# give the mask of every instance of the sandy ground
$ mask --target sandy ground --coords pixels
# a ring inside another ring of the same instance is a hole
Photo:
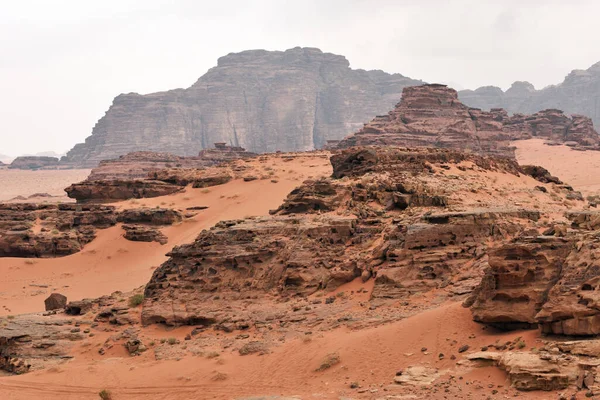
[[[36,193],[47,193],[54,196],[50,201],[57,202],[74,201],[66,196],[64,189],[72,184],[86,179],[91,170],[87,169],[61,170],[40,170],[36,171],[0,169],[0,201],[6,201],[19,196],[27,197]],[[28,201],[41,201],[50,199],[40,198]]]
[[[293,340],[272,349],[269,354],[244,356],[226,352],[214,358],[188,356],[179,360],[155,361],[151,350],[138,357],[125,356],[124,350],[108,358],[99,356],[93,347],[82,345],[73,360],[60,366],[19,376],[0,378],[0,390],[3,399],[72,399],[95,398],[101,389],[111,390],[114,399],[225,399],[263,395],[298,396],[303,399],[380,398],[422,399],[465,398],[507,398],[515,396],[515,390],[510,388],[504,373],[493,367],[472,369],[455,365],[463,358],[457,351],[458,347],[467,344],[474,348],[491,344],[497,340],[506,341],[520,336],[530,346],[539,345],[536,331],[501,333],[489,331],[472,321],[470,311],[457,303],[449,303],[440,307],[391,324],[358,331],[336,330],[317,335],[309,341]],[[396,371],[414,365],[432,366],[439,369],[445,379],[454,376],[448,392],[441,390],[435,392],[417,387],[409,389],[410,396],[406,397],[406,387],[392,384]],[[340,363],[325,371],[315,371],[330,352],[338,352]],[[531,399],[556,399],[556,393],[522,393],[518,398]],[[352,382],[360,383],[361,390],[349,388]],[[183,332],[170,331],[164,335],[181,336]],[[440,361],[439,353],[444,353],[447,357]],[[457,355],[457,360],[450,360],[449,355]],[[221,381],[214,378],[219,375],[226,378]],[[494,389],[499,395],[489,397]],[[191,327],[177,329],[187,332]]]
[[[561,179],[586,195],[600,194],[600,174],[597,173],[600,169],[600,151],[580,151],[574,150],[566,146],[549,146],[544,144],[544,140],[540,139],[532,139],[524,141],[516,141],[511,144],[517,148],[516,153],[517,160],[520,164],[525,165],[529,164],[542,166]]]
[[[277,208],[289,193],[306,178],[332,174],[329,159],[307,155],[286,163],[280,157],[269,163],[273,176],[268,179],[245,182],[239,178],[226,184],[205,189],[188,188],[185,192],[163,197],[128,201],[113,204],[121,208],[166,206],[183,209],[194,206],[209,206],[194,217],[179,224],[161,229],[170,240],[164,246],[154,242],[149,243],[128,241],[122,237],[123,231],[119,225],[98,232],[96,239],[87,245],[82,252],[61,258],[41,259],[0,258],[0,316],[5,315],[44,311],[44,300],[52,291],[58,291],[72,300],[98,297],[117,291],[130,291],[147,283],[154,269],[167,260],[166,253],[176,245],[192,242],[201,230],[209,228],[219,221],[249,216],[268,215],[269,210]],[[264,164],[256,160],[250,164],[258,170],[263,170]]]

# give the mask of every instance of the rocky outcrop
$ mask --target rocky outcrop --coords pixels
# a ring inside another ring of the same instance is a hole
[[[59,257],[79,252],[84,246],[95,238],[97,229],[103,229],[111,227],[120,222],[137,226],[142,225],[170,225],[182,221],[184,216],[178,211],[166,208],[139,208],[127,209],[119,212],[111,206],[88,204],[48,204],[21,203],[17,204],[0,204],[0,257]],[[151,227],[132,229],[126,237],[131,239],[153,237],[159,242],[163,242],[167,239],[158,232],[153,235]]]
[[[449,150],[426,148],[417,149],[395,148],[346,149],[333,156],[334,177],[307,181],[290,193],[284,203],[268,217],[221,222],[198,236],[194,243],[174,248],[169,254],[170,259],[157,269],[146,287],[142,318],[143,324],[160,323],[171,325],[228,325],[232,331],[260,325],[266,319],[285,312],[283,305],[289,300],[330,291],[359,277],[364,280],[375,279],[371,300],[381,302],[403,299],[431,290],[446,290],[453,295],[467,294],[478,284],[485,262],[488,243],[505,241],[521,234],[540,219],[540,211],[514,208],[510,199],[499,196],[494,198],[495,207],[460,210],[468,193],[472,194],[473,186],[483,176],[491,186],[493,173],[504,174],[518,180],[520,175],[518,165],[510,159],[496,159]],[[267,310],[250,306],[252,299],[272,299]],[[445,171],[459,166],[466,174],[460,180]]]
[[[0,326],[0,370],[13,374],[22,374],[34,370],[41,369],[50,362],[57,363],[73,357],[69,355],[69,350],[80,341],[84,339],[84,334],[77,332],[72,332],[72,327],[67,325],[67,321],[58,319],[49,321],[41,317],[32,315],[20,317],[6,321]]]
[[[547,391],[561,390],[573,385],[577,385],[579,389],[586,387],[591,388],[594,381],[594,377],[585,361],[563,354],[552,354],[545,351],[541,353],[525,352],[507,352],[503,353],[486,351],[469,354],[466,359],[480,365],[495,365],[504,370],[507,374],[512,386],[519,390],[528,391],[540,390]],[[587,386],[583,383],[584,379]]]
[[[284,51],[252,50],[220,57],[216,67],[211,69],[189,88],[145,95],[130,93],[117,96],[105,116],[100,119],[85,142],[77,145],[64,157],[63,162],[94,167],[102,160],[141,150],[165,152],[186,156],[193,156],[213,143],[222,142],[236,147],[240,146],[254,152],[266,152],[316,149],[325,144],[328,139],[340,139],[359,128],[364,122],[383,110],[389,109],[398,99],[403,88],[422,83],[398,74],[388,74],[381,71],[352,70],[344,56],[325,53],[313,48],[295,48]]]
[[[180,212],[169,208],[133,208],[131,209],[124,210],[118,214],[118,221],[130,224],[139,224],[162,225],[171,225],[178,222],[181,222],[183,218]]]
[[[59,159],[55,157],[39,156],[22,156],[14,159],[8,167],[10,169],[25,169],[30,170],[45,169],[49,168],[54,169],[59,165]]]
[[[107,202],[112,202],[134,198],[135,199],[156,197],[176,193],[181,191],[185,188],[179,185],[171,184],[162,181],[143,179],[138,180],[118,180],[96,181],[85,181],[73,184],[64,190],[70,198],[76,199],[78,203]]]
[[[228,182],[233,178],[228,172],[202,169],[174,168],[168,168],[149,173],[148,177],[153,180],[157,180],[182,186],[186,186],[190,184],[195,188],[201,188],[220,185]]]
[[[510,244],[505,245],[490,253],[489,268],[472,298],[466,305],[472,304],[473,317],[477,321],[509,329],[519,327],[540,325],[543,332],[555,334],[587,336],[600,334],[600,313],[598,289],[600,288],[600,271],[594,261],[600,256],[600,239],[597,232],[600,227],[600,214],[593,212],[566,212],[567,218],[572,221],[571,230],[552,228],[555,236],[534,238],[520,237]]]
[[[150,227],[146,226],[134,225],[123,225],[122,227],[125,232],[124,237],[128,240],[132,241],[151,242],[157,242],[163,245],[167,243],[168,239],[161,231],[155,228]]]
[[[195,188],[203,188],[228,183],[233,177],[233,170],[227,168],[229,162],[241,159],[245,159],[256,156],[240,148],[234,148],[217,142],[214,149],[206,150],[196,157],[183,157],[165,153],[139,152],[127,154],[116,160],[103,161],[99,167],[95,168],[86,180],[72,185],[65,189],[69,197],[76,199],[78,203],[95,202],[107,202],[138,198],[158,197],[182,191],[186,185],[191,185]]]
[[[162,152],[139,151],[126,154],[114,159],[100,161],[98,166],[91,171],[88,181],[105,180],[118,180],[141,179],[162,179],[154,177],[155,172],[174,170],[199,170],[233,160],[255,157],[256,154],[248,152],[240,147],[232,147],[222,143],[215,143],[213,148],[203,150],[196,156],[185,157]]]
[[[560,109],[569,114],[580,114],[591,118],[596,126],[600,126],[600,102],[597,101],[600,90],[600,63],[596,63],[586,70],[573,70],[562,83],[549,86],[537,91],[530,82],[515,82],[505,93],[499,87],[482,87],[476,90],[464,90],[459,92],[459,97],[461,101],[470,106],[488,110],[492,108],[503,108],[512,113],[519,113],[530,114],[545,109]]]
[[[504,109],[494,108],[489,111],[471,108],[461,103],[455,90],[438,83],[404,88],[400,103],[386,115],[378,116],[357,132],[336,144],[338,148],[371,145],[417,146],[461,149],[484,154],[514,157],[514,151],[509,141],[538,137],[583,148],[600,148],[600,137],[594,129],[590,119],[582,116],[568,116],[559,110],[544,110],[531,115],[517,114],[511,117]]]
[[[552,237],[535,237],[531,238],[519,238],[516,242],[507,244],[497,249],[491,250],[489,256],[489,268],[475,294],[475,300],[471,308],[474,320],[487,323],[503,329],[511,329],[536,326],[537,322],[536,316],[546,301],[550,290],[560,278],[564,262],[571,249],[571,243],[564,238]]]
[[[485,113],[478,110],[471,110],[460,102],[456,91],[443,85],[431,84],[404,88],[402,99],[390,113],[377,117],[357,132],[341,141],[339,147],[374,145],[390,145],[412,147],[419,146],[461,149],[484,153],[508,156],[512,155],[508,143],[509,137],[503,131],[502,120],[507,117],[505,112]]]
[[[104,229],[117,223],[117,216],[114,207],[93,205],[57,204],[44,204],[22,203],[20,204],[0,204],[0,257],[54,257],[72,254],[81,250],[83,246],[93,240],[96,235],[96,229]]]

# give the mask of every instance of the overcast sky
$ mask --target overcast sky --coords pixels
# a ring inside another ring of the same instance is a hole
[[[433,82],[449,83],[458,89],[495,85],[507,89],[514,80],[528,80],[538,88],[560,82],[573,69],[586,69],[600,59],[598,19],[600,8],[599,0],[498,0],[494,1],[390,0],[213,0],[106,0],[98,1],[76,0],[0,0],[0,154],[15,155],[45,151],[65,152],[91,134],[93,126],[106,111],[117,94],[131,92],[146,93],[190,86],[224,54],[250,49],[284,50],[296,46],[307,46],[346,56],[352,68],[379,69]]]

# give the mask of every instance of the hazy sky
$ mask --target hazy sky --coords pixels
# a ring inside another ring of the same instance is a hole
[[[0,0],[0,154],[16,155],[50,150],[63,153],[90,135],[94,124],[106,112],[116,94],[131,92],[146,93],[190,86],[224,54],[250,49],[282,50],[297,46],[319,47],[324,51],[345,55],[353,68],[378,69],[428,81],[448,83],[459,89],[492,84],[506,89],[514,80],[528,80],[538,88],[560,82],[573,69],[585,69],[600,60],[598,20],[600,5],[599,0],[498,0],[494,1],[390,0],[210,0],[98,0]]]

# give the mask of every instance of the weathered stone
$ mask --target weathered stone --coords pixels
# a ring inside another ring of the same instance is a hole
[[[164,245],[168,242],[168,238],[161,232],[157,229],[145,226],[135,225],[123,225],[122,227],[125,232],[124,237],[128,240],[132,241],[151,242],[157,242]]]
[[[134,198],[148,198],[162,196],[178,192],[183,190],[182,186],[167,183],[160,181],[139,179],[141,180],[119,180],[97,181],[85,181],[71,185],[64,190],[70,198],[76,199],[78,203],[95,202],[107,202],[123,200]]]
[[[67,301],[67,297],[61,294],[57,293],[52,293],[49,297],[45,299],[44,304],[45,302],[45,310],[48,311],[52,310],[63,309],[66,305]]]
[[[547,298],[549,292],[560,276],[565,260],[571,249],[572,245],[567,239],[555,237],[531,237],[529,238],[519,238],[513,242],[489,252],[489,267],[478,288],[474,293],[474,301],[471,308],[474,320],[506,329],[513,329],[537,325],[536,314],[540,311]]]
[[[180,212],[173,209],[165,208],[134,208],[123,211],[119,213],[117,218],[119,222],[130,224],[139,224],[162,225],[170,225],[182,221],[182,216]]]

